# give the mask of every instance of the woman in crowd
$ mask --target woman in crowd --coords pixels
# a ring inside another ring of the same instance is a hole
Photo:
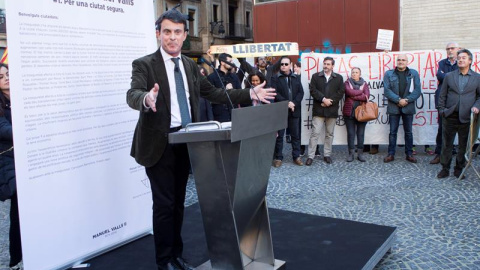
[[[20,232],[20,228],[17,197],[16,190],[16,183],[13,146],[13,137],[11,119],[10,98],[9,75],[8,66],[2,63],[0,65],[0,199],[3,201],[9,198],[11,199],[10,218],[9,244],[10,258],[10,269],[22,269],[22,254]]]
[[[355,134],[357,138],[357,146],[358,160],[362,162],[366,161],[363,155],[365,126],[366,126],[367,122],[360,122],[355,119],[355,108],[361,104],[359,103],[368,101],[370,93],[368,85],[361,76],[361,69],[355,66],[351,71],[351,76],[345,82],[345,101],[343,109],[343,115],[346,125],[347,130],[348,152],[347,162],[351,162],[354,160],[355,146]]]

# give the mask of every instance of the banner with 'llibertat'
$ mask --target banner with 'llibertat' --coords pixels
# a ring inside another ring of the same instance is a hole
[[[278,42],[274,43],[250,43],[231,45],[215,45],[210,47],[211,54],[215,54],[226,53],[232,55],[232,57],[241,57],[243,58],[248,57],[271,56],[297,55],[299,54],[298,43],[292,42]]]

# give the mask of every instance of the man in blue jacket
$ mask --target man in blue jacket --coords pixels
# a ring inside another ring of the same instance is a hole
[[[438,87],[435,93],[435,105],[438,110],[438,103],[440,90],[442,86],[444,78],[445,78],[446,74],[450,72],[458,69],[457,62],[457,53],[459,49],[458,43],[454,42],[449,42],[446,47],[447,58],[444,59],[438,62],[438,70],[436,75],[438,82]],[[430,161],[430,164],[436,164],[440,163],[440,157],[442,145],[442,122],[440,112],[438,115],[438,128],[436,138],[435,158]]]
[[[384,78],[384,95],[388,100],[387,113],[389,116],[390,128],[389,139],[388,154],[384,159],[385,163],[393,161],[395,155],[398,127],[399,129],[400,118],[402,119],[405,136],[405,148],[406,160],[413,163],[417,162],[412,150],[413,146],[413,117],[415,113],[415,103],[421,94],[421,86],[418,72],[407,67],[407,57],[404,53],[397,56],[397,65],[395,69],[386,71]]]

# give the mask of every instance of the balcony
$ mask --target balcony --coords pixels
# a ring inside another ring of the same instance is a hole
[[[226,23],[225,26],[225,38],[230,39],[243,39],[241,40],[248,39],[252,39],[253,37],[253,29],[243,24],[238,24]]]

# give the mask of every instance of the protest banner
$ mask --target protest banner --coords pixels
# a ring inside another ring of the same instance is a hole
[[[278,42],[274,43],[259,43],[228,45],[215,45],[210,47],[211,54],[215,54],[226,53],[232,55],[232,57],[240,57],[244,58],[247,57],[270,56],[297,55],[299,56],[298,43],[290,42]]]
[[[335,61],[334,72],[338,73],[343,76],[344,81],[348,78],[353,67],[358,67],[363,71],[361,75],[370,87],[370,100],[376,102],[379,107],[379,117],[367,124],[365,134],[365,144],[388,144],[389,124],[386,109],[388,102],[384,95],[383,82],[385,71],[395,68],[396,59],[398,55],[404,53],[408,58],[408,67],[417,70],[420,76],[422,95],[416,101],[416,111],[413,124],[414,144],[421,145],[434,145],[438,126],[438,113],[435,107],[434,94],[438,84],[436,77],[436,73],[438,69],[438,62],[446,57],[445,50],[423,50],[419,51],[393,52],[387,53],[383,52],[338,54],[305,53],[301,55],[302,67],[302,83],[305,93],[302,105],[302,144],[308,144],[311,128],[313,100],[309,92],[309,83],[312,75],[323,70],[323,59],[327,56],[333,57]],[[347,144],[346,128],[341,111],[344,102],[340,103],[340,114],[337,120],[337,125],[335,129],[334,144]],[[480,72],[480,50],[473,49],[472,71]],[[398,143],[403,145],[404,139],[403,128],[400,126],[398,134]]]

